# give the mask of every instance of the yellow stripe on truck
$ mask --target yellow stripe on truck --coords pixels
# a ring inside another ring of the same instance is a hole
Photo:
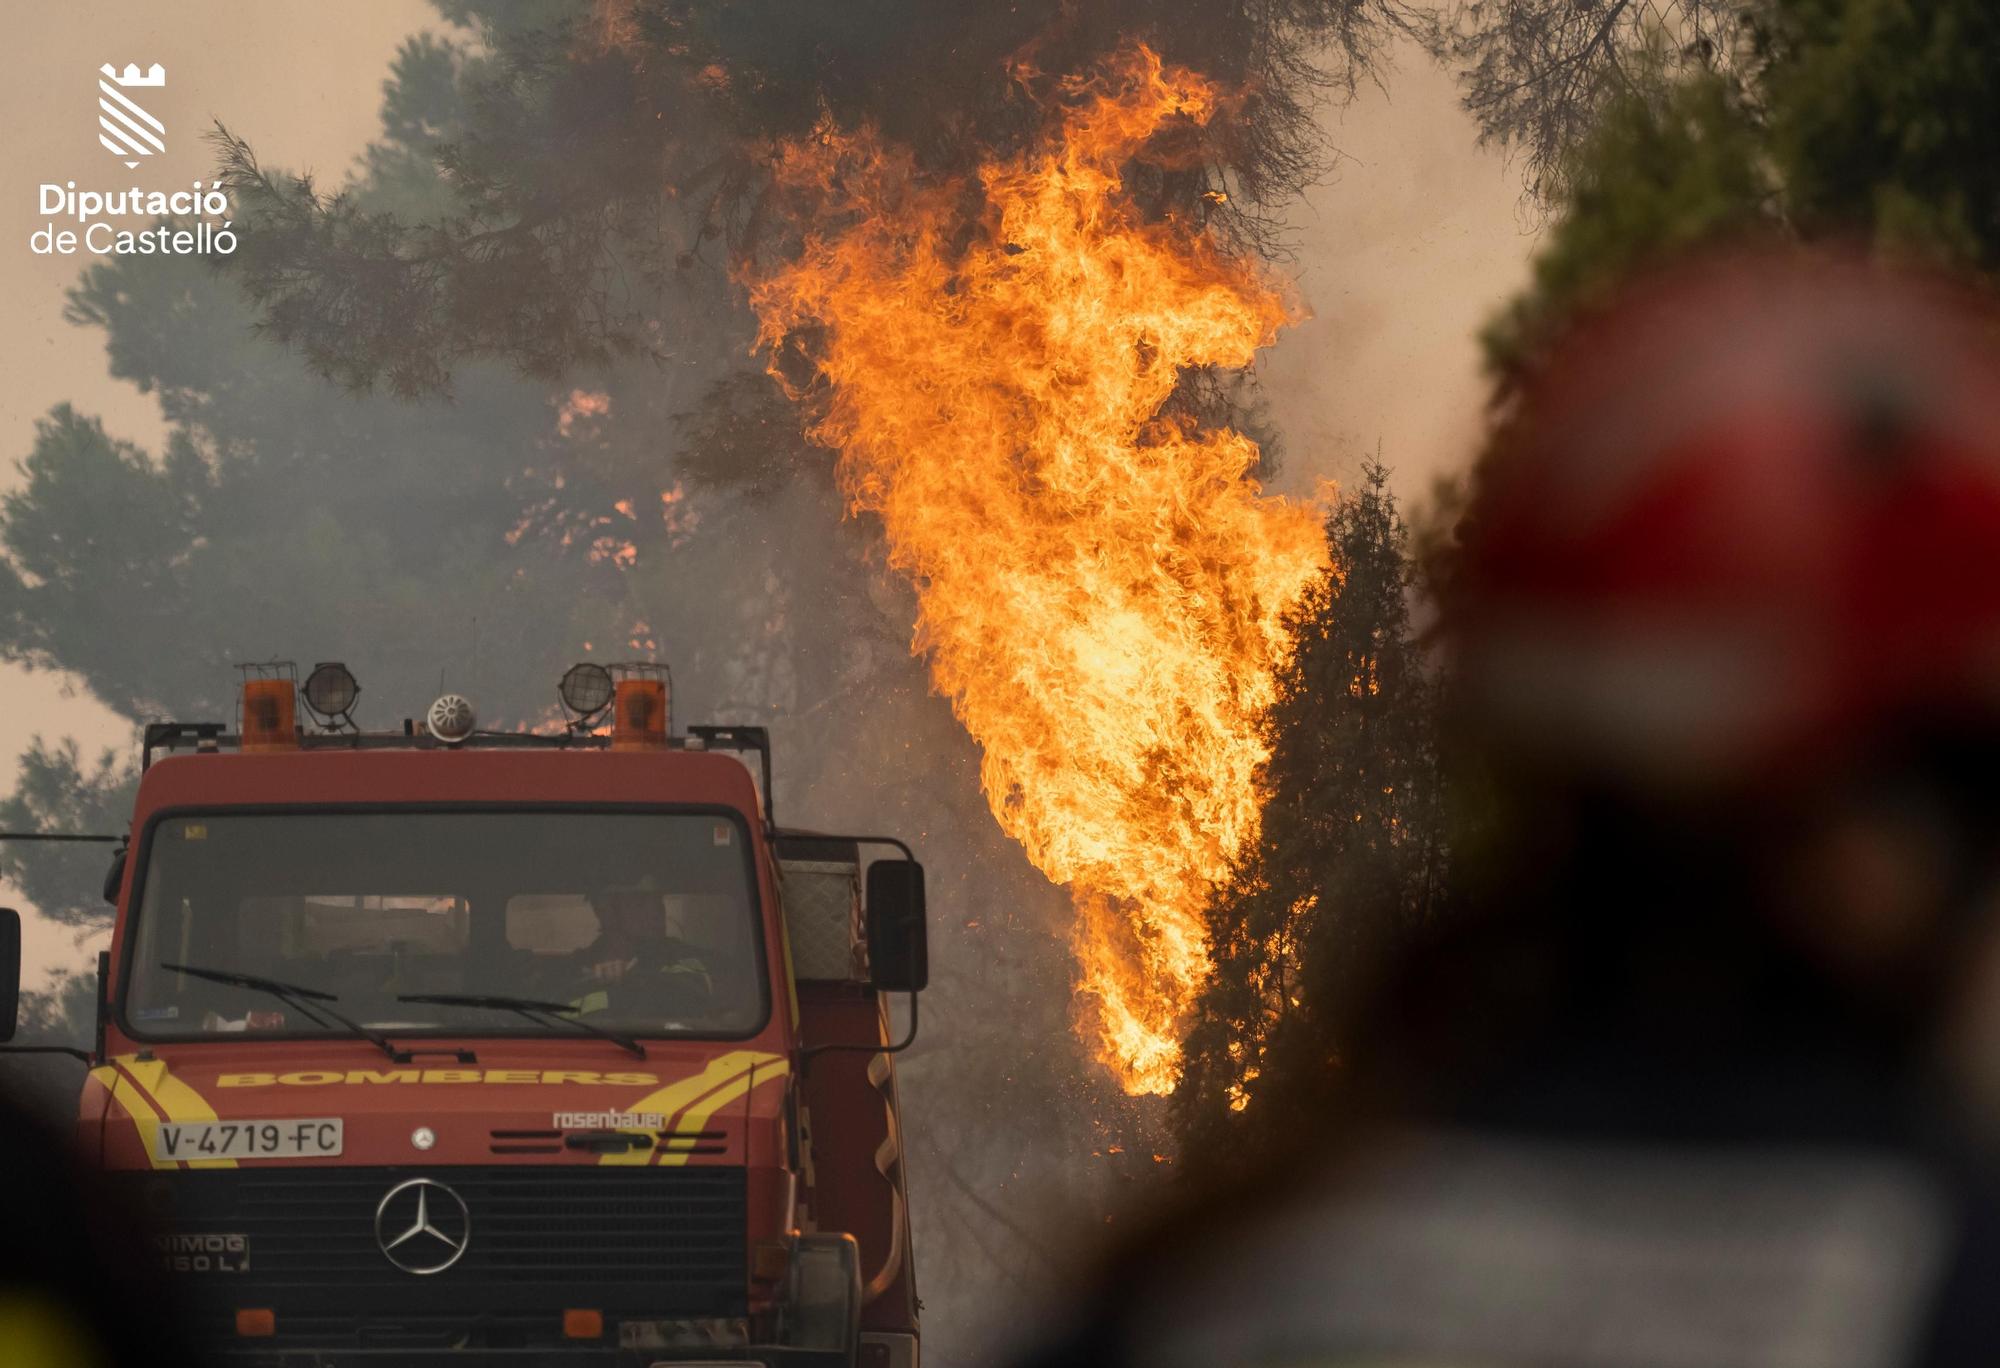
[[[170,1169],[182,1167],[180,1162],[156,1157],[155,1140],[161,1121],[180,1122],[216,1121],[217,1113],[197,1091],[171,1073],[164,1061],[131,1055],[114,1057],[112,1065],[93,1070],[91,1076],[109,1089],[114,1099],[132,1116],[152,1167]],[[238,1167],[236,1160],[219,1158],[187,1161],[189,1167],[207,1169]]]
[[[789,1069],[788,1062],[781,1057],[764,1056],[747,1071],[688,1109],[675,1129],[681,1132],[699,1132],[715,1112],[725,1105],[743,1097],[755,1087],[761,1087],[786,1075]],[[658,1163],[667,1166],[684,1166],[689,1158],[686,1150],[670,1149],[659,1156]]]
[[[177,1169],[181,1166],[175,1161],[155,1157],[154,1137],[160,1123],[159,1114],[131,1080],[118,1068],[108,1065],[92,1070],[90,1076],[108,1090],[114,1102],[124,1109],[136,1126],[141,1147],[154,1169]]]
[[[701,1101],[713,1090],[725,1087],[738,1078],[747,1078],[753,1066],[761,1073],[786,1062],[782,1056],[754,1051],[732,1051],[714,1059],[700,1072],[644,1095],[622,1108],[629,1113],[659,1113],[664,1130],[652,1133],[657,1146],[660,1134],[670,1134],[684,1128],[676,1124],[676,1114],[683,1109]],[[599,1156],[600,1165],[643,1165],[653,1162],[653,1152],[649,1149],[634,1149],[619,1153],[604,1153]]]

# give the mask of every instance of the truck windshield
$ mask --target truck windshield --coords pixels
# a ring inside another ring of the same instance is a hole
[[[270,993],[164,967],[181,964],[284,982],[335,995],[344,1016],[379,1031],[480,1035],[577,1032],[557,1022],[533,1023],[482,1007],[398,1001],[413,995],[501,995],[569,1006],[577,1018],[631,1036],[749,1034],[766,1020],[767,1002],[745,827],[730,815],[646,812],[324,812],[176,815],[154,827],[133,926],[125,1023],[139,1037],[185,1037],[236,1032],[339,1036],[342,1026],[315,1020]]]

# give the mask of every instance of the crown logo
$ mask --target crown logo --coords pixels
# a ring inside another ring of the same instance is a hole
[[[121,75],[110,63],[100,66],[101,73],[123,87],[159,87],[165,84],[166,74],[161,64],[155,63],[143,74],[136,63],[128,63]]]
[[[164,137],[166,131],[162,121],[125,92],[129,88],[165,86],[166,74],[162,65],[156,62],[144,74],[135,63],[128,63],[122,74],[108,62],[100,67],[99,94],[99,138],[101,145],[120,159],[129,168],[136,168],[140,159],[165,153]]]

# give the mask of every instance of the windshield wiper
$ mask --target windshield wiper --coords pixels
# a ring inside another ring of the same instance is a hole
[[[502,995],[454,994],[399,995],[397,1001],[404,1003],[484,1008],[512,1012],[532,1022],[543,1024],[552,1021],[614,1043],[641,1059],[648,1057],[645,1046],[634,1038],[571,1015],[581,1010],[574,1005]]]
[[[265,992],[296,1008],[322,1027],[337,1024],[378,1047],[395,1063],[410,1062],[407,1054],[384,1036],[326,1005],[337,1000],[337,995],[325,991],[251,974],[219,970],[184,964],[162,962],[161,968],[224,985]]]

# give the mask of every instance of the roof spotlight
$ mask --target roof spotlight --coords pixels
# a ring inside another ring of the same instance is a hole
[[[587,723],[606,708],[612,701],[614,690],[612,676],[604,666],[589,662],[573,665],[564,675],[559,685],[559,697],[578,723]]]
[[[344,664],[337,662],[322,662],[317,664],[303,686],[303,695],[306,703],[323,725],[334,726],[351,719],[350,715],[358,699],[361,687]]]

